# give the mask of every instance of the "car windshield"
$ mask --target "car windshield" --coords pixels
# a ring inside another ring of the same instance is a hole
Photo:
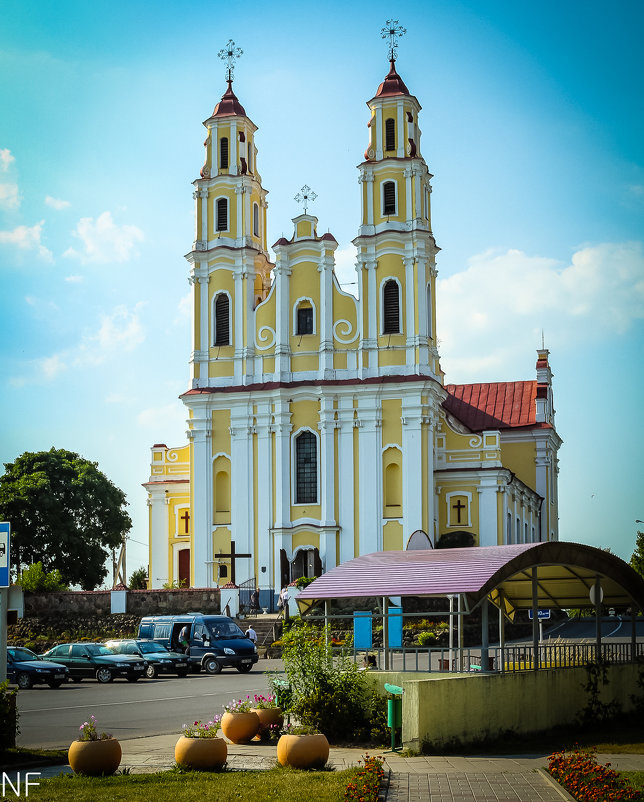
[[[214,622],[209,625],[209,629],[213,638],[234,638],[238,637],[243,638],[245,637],[240,628],[233,622],[228,622],[225,621],[221,622]]]
[[[21,661],[25,661],[38,660],[39,658],[37,655],[28,649],[24,648],[17,648],[13,649],[9,649],[8,652],[12,656],[14,660]]]
[[[153,643],[151,642],[147,643],[139,642],[138,646],[142,654],[147,654],[163,652],[167,652],[166,648],[161,644]]]
[[[85,645],[87,650],[90,655],[109,655],[113,654],[110,649],[103,645],[99,644],[93,644],[89,643]]]

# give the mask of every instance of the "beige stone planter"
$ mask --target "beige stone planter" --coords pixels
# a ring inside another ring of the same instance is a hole
[[[68,750],[68,758],[69,764],[75,773],[93,776],[111,775],[117,770],[120,764],[122,753],[120,743],[114,738],[92,741],[73,741]]]
[[[175,760],[178,765],[194,769],[205,770],[212,770],[222,768],[227,761],[227,744],[223,738],[189,738],[181,735],[175,746]]]
[[[260,721],[258,716],[255,712],[241,713],[233,713],[226,711],[223,715],[221,721],[221,729],[225,737],[229,739],[232,743],[239,744],[249,743],[258,733],[260,726]]]
[[[274,708],[253,708],[252,712],[256,713],[259,719],[260,727],[258,735],[261,737],[263,732],[267,732],[272,725],[281,728],[283,724],[284,718],[281,708],[276,707]]]
[[[321,768],[326,764],[329,754],[329,745],[327,739],[323,734],[305,735],[289,735],[280,736],[277,747],[277,757],[280,765],[301,769]]]

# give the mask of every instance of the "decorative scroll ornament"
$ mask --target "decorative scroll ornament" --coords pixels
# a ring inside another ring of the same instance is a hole
[[[395,62],[397,55],[398,39],[406,33],[406,29],[399,25],[399,21],[391,19],[386,21],[386,25],[381,30],[381,37],[384,39],[389,39],[388,57],[391,62]]]
[[[276,331],[269,326],[262,326],[257,333],[256,342],[256,348],[259,350],[266,350],[272,348],[276,341]],[[265,332],[272,335],[269,342],[269,336],[266,336]],[[266,344],[260,346],[260,342]]]
[[[333,334],[335,339],[342,344],[349,344],[353,342],[357,339],[359,333],[357,330],[351,339],[344,339],[340,334],[344,335],[345,338],[350,335],[353,329],[353,326],[351,322],[345,319],[341,319],[336,321],[333,327]],[[339,327],[343,326],[343,330],[339,333]]]

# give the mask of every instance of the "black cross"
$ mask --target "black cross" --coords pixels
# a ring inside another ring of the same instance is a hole
[[[236,579],[235,566],[235,560],[245,558],[251,558],[253,554],[241,554],[235,552],[235,541],[231,540],[231,553],[218,553],[216,557],[223,558],[230,558],[231,562],[231,572],[230,581],[234,584],[236,584],[235,577]]]
[[[190,519],[190,515],[188,510],[187,509],[181,517],[180,515],[180,519],[184,521],[184,534],[188,534],[189,530],[188,527],[188,523]]]
[[[461,510],[462,510],[466,509],[466,505],[462,503],[460,499],[459,499],[457,503],[452,506],[453,510],[454,508],[457,512],[457,523],[460,524],[461,522]]]

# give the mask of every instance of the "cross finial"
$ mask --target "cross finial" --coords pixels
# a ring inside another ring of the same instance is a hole
[[[227,67],[226,72],[226,79],[229,83],[233,81],[234,69],[235,60],[239,58],[244,52],[241,48],[235,46],[235,42],[230,38],[225,48],[221,49],[218,54],[218,57],[226,62]]]
[[[388,57],[391,62],[395,62],[397,55],[398,39],[406,33],[406,29],[400,25],[398,20],[391,19],[386,21],[386,25],[381,30],[381,35],[383,39],[389,38],[389,42]]]
[[[317,195],[308,185],[304,185],[294,198],[297,202],[303,205],[305,215],[307,211],[307,206],[308,202],[313,202],[317,197]]]

